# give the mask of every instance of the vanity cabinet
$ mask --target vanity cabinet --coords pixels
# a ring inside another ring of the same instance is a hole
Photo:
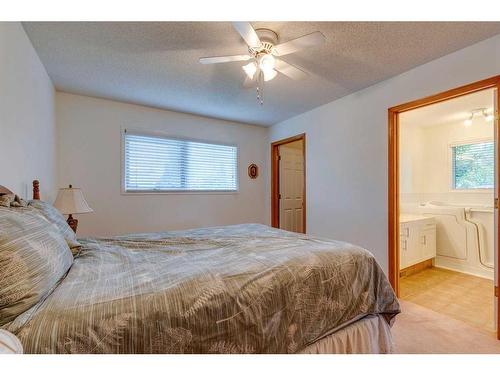
[[[436,258],[436,225],[435,218],[416,215],[401,215],[400,220],[400,270],[432,258]]]

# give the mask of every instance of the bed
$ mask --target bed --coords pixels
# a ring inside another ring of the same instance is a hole
[[[119,237],[77,239],[80,244],[68,271],[34,304],[0,327],[13,333],[21,340],[25,353],[391,353],[393,348],[390,326],[400,310],[397,299],[386,277],[372,255],[366,250],[348,243],[318,238],[284,231],[259,224],[243,224],[229,226],[157,233],[133,234]],[[35,197],[39,198],[37,184]]]

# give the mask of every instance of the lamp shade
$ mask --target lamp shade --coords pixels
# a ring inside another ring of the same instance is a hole
[[[61,188],[58,193],[56,200],[54,203],[54,207],[58,209],[62,214],[67,214],[67,215],[93,212],[93,211],[88,204],[85,199],[82,190],[78,188],[73,188],[70,184],[70,188]]]

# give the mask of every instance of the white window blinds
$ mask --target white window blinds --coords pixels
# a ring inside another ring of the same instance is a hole
[[[452,153],[453,161],[452,165],[453,189],[488,189],[494,187],[494,142],[483,142],[477,143],[458,145],[452,147]]]
[[[237,147],[228,145],[205,143],[196,141],[137,134],[124,132],[124,185],[126,192],[154,192],[177,191],[237,191]]]

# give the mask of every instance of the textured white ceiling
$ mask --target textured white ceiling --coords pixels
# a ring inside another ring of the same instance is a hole
[[[453,99],[405,112],[400,115],[400,122],[402,126],[407,126],[430,127],[459,122],[461,122],[469,118],[472,110],[480,108],[486,108],[489,112],[493,112],[494,100],[494,89],[490,89],[463,96]],[[483,117],[478,119],[484,122]]]
[[[167,109],[267,126],[279,122],[474,43],[500,33],[500,22],[483,23],[343,22],[254,22],[252,26],[270,28],[277,32],[282,42],[316,31],[321,31],[328,40],[322,47],[308,49],[282,58],[290,63],[298,65],[311,74],[307,80],[293,81],[280,74],[265,87],[263,107],[257,104],[254,90],[240,87],[244,77],[240,62],[202,66],[198,61],[199,57],[247,53],[247,47],[229,22],[165,22],[161,23],[79,22],[28,22],[23,25],[57,89],[61,91],[107,98]]]

